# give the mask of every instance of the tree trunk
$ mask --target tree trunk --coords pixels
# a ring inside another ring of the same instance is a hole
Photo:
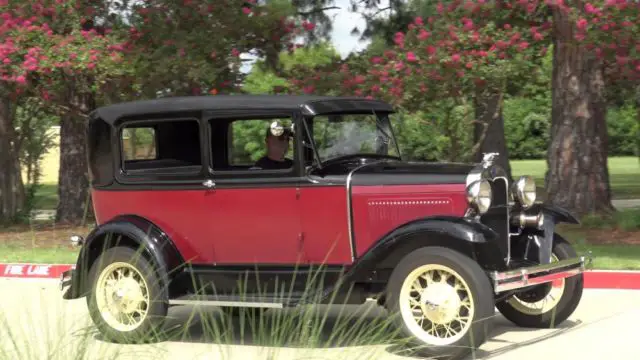
[[[75,111],[70,111],[61,116],[60,127],[60,160],[58,189],[59,201],[56,216],[56,221],[63,224],[74,225],[82,224],[85,214],[85,209],[89,206],[88,189],[89,191],[86,139],[86,129],[87,123],[85,115],[89,113],[94,107],[92,94],[79,91],[80,87],[74,87],[74,81],[68,81],[67,94],[68,102]]]
[[[608,157],[608,136],[606,122],[606,106],[602,63],[579,44],[574,41],[573,21],[562,11],[554,10],[554,42],[552,88],[552,121],[550,133],[550,146],[548,150],[546,182],[547,200],[552,204],[566,208],[580,216],[591,213],[605,214],[614,211],[611,201],[611,194],[607,161]]]
[[[640,162],[640,85],[639,83],[636,87],[635,102],[636,102],[637,122],[637,129],[635,139],[636,137],[636,155],[638,158],[639,164]]]
[[[494,92],[485,93],[481,91],[477,91],[474,103],[475,110],[474,137],[474,149],[477,149],[473,155],[475,163],[481,161],[484,153],[496,152],[500,154],[495,163],[504,169],[510,181],[512,177],[508,150],[505,137],[504,120],[502,109],[502,98],[501,94]]]
[[[14,128],[14,121],[15,109],[10,99],[6,96],[0,96],[0,168],[4,170],[0,172],[0,222],[6,223],[15,220],[15,217],[24,209],[25,203],[25,198],[24,185],[22,181],[18,150],[15,146],[16,142],[16,134]]]

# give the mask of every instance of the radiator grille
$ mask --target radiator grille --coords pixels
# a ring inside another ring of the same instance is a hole
[[[505,259],[509,257],[509,231],[510,229],[509,225],[508,196],[508,184],[506,179],[502,178],[497,178],[492,181],[490,181],[493,197],[491,208],[486,213],[481,216],[481,222],[491,228],[498,233],[499,237],[497,244],[500,250],[502,255]]]

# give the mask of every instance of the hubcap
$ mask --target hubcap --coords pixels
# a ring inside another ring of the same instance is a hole
[[[96,299],[99,310],[104,320],[112,327],[120,331],[130,331],[136,329],[144,320],[147,314],[149,303],[149,297],[148,288],[146,283],[139,271],[127,263],[118,262],[109,265],[102,272],[96,284]]]
[[[411,332],[418,338],[426,343],[434,345],[448,345],[462,338],[470,327],[474,314],[473,298],[470,289],[462,277],[453,270],[443,265],[428,264],[420,267],[411,272],[404,282],[400,292],[400,312],[405,323]]]

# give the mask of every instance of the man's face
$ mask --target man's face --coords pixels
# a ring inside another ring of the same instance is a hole
[[[269,153],[276,157],[280,158],[284,157],[288,149],[289,145],[289,136],[285,135],[278,136],[278,137],[271,135],[267,139],[267,145]]]

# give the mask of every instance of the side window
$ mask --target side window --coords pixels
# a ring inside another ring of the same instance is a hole
[[[267,119],[236,119],[225,121],[223,125],[221,120],[212,120],[210,124],[212,131],[212,158],[213,162],[212,167],[215,172],[234,171],[289,170],[293,168],[294,152],[294,140],[290,130],[292,122],[291,118],[271,118]],[[268,134],[271,124],[276,120],[285,128],[285,136],[273,136]]]
[[[161,120],[128,125],[121,129],[122,168],[126,175],[165,174],[190,174],[200,172],[202,166],[199,121],[192,119],[178,120]]]

